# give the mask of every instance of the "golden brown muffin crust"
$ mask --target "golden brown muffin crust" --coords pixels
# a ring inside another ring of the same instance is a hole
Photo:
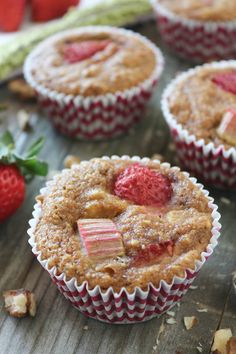
[[[51,90],[66,94],[88,96],[102,95],[108,93],[113,93],[126,90],[138,85],[150,77],[154,71],[157,64],[155,55],[152,49],[144,43],[140,39],[133,36],[122,34],[116,34],[105,32],[91,34],[85,32],[84,34],[72,35],[58,39],[52,43],[45,45],[34,59],[32,63],[31,70],[35,80],[39,84]],[[109,40],[110,44],[106,48],[87,59],[71,64],[65,61],[64,56],[64,51],[68,43],[77,43],[90,40]]]
[[[43,260],[47,259],[49,263],[49,268],[55,266],[58,274],[65,273],[68,279],[75,277],[79,284],[86,280],[91,288],[99,284],[103,290],[111,286],[117,291],[122,287],[126,287],[128,291],[132,291],[136,285],[145,288],[150,281],[157,287],[161,279],[171,282],[174,275],[183,276],[186,268],[194,268],[195,263],[210,242],[212,225],[211,210],[208,205],[208,200],[200,190],[182,173],[177,169],[171,170],[167,167],[151,161],[143,164],[166,175],[172,181],[173,194],[169,204],[159,208],[136,205],[129,201],[121,199],[113,194],[113,186],[115,175],[134,162],[121,160],[110,160],[94,159],[87,162],[83,162],[69,170],[65,170],[53,180],[47,188],[47,193],[39,198],[42,210],[42,214],[36,228],[35,235],[36,244]],[[111,218],[122,236],[125,252],[123,256],[96,261],[89,258],[84,249],[76,225],[78,218]],[[173,255],[165,253],[156,258],[154,263],[137,265],[133,262],[137,251],[154,242],[164,242],[171,240],[175,243]]]
[[[232,21],[236,20],[236,2],[233,0],[156,0],[161,4],[171,11],[178,15],[188,19],[196,20],[201,21]]]
[[[236,109],[236,95],[230,92],[225,91],[219,86],[215,84],[212,80],[215,74],[221,73],[236,72],[236,70],[232,68],[222,69],[203,68],[196,73],[179,83],[172,92],[169,98],[169,105],[170,111],[178,122],[190,133],[196,136],[197,139],[204,139],[207,143],[212,142],[217,146],[222,144],[227,148],[233,147],[230,145],[217,134],[217,130],[224,115],[227,109],[231,108]]]

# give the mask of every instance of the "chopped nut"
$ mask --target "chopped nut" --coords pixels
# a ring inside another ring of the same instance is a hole
[[[174,317],[175,316],[175,312],[173,311],[168,311],[166,312],[169,316]]]
[[[202,309],[197,309],[197,311],[201,313],[202,312],[208,312],[208,309],[206,308]]]
[[[220,199],[222,203],[227,204],[227,205],[231,204],[231,202],[228,198],[222,197]]]
[[[28,314],[31,316],[35,316],[36,312],[36,304],[34,294],[28,290],[22,289],[18,289],[20,290],[13,290],[5,291],[3,294],[4,299],[5,303],[5,307],[11,316],[16,317],[23,317],[27,315]]]
[[[26,131],[30,130],[31,127],[30,122],[30,117],[29,113],[25,112],[27,111],[21,110],[17,113],[17,118],[18,124],[21,130],[22,131]]]
[[[36,98],[36,94],[34,90],[22,79],[16,79],[11,81],[10,81],[8,85],[8,89],[14,94],[18,95],[20,99],[25,100],[31,100]]]
[[[170,318],[168,318],[166,319],[166,323],[172,325],[177,323],[177,321],[172,317]]]
[[[160,160],[158,161],[162,162],[164,161],[164,157],[160,154],[153,154],[151,158],[151,160]]]
[[[168,146],[168,150],[173,152],[174,150],[175,152],[175,147],[174,143],[170,143]]]
[[[236,293],[236,272],[234,272],[233,275],[233,279],[232,280],[235,293]]]
[[[198,288],[198,286],[190,285],[189,289],[194,290]]]
[[[189,316],[191,317],[186,316],[185,318],[184,316],[184,324],[187,330],[189,330],[193,328],[198,322],[198,319],[194,316]]]
[[[213,353],[218,354],[227,354],[227,352],[226,347],[227,343],[232,336],[232,334],[231,329],[221,329],[215,332],[215,333],[213,345],[211,349]]]
[[[235,337],[231,337],[228,341],[227,344],[226,349],[227,347],[227,354],[236,354],[236,339]]]
[[[65,168],[70,168],[73,166],[71,165],[78,164],[82,161],[79,159],[80,158],[74,155],[68,155],[64,160],[64,164]]]

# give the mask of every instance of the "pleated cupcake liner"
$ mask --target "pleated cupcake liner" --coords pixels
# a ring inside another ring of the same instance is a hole
[[[231,59],[236,57],[236,20],[223,22],[201,21],[189,19],[177,15],[168,9],[157,0],[150,0],[154,10],[159,30],[164,41],[167,45],[181,57],[197,62],[201,62],[225,59]]]
[[[153,93],[164,68],[164,59],[161,52],[151,41],[140,35],[129,30],[104,26],[89,26],[87,27],[73,30],[69,30],[52,36],[35,48],[27,58],[24,67],[24,75],[27,82],[37,93],[39,103],[57,130],[62,133],[70,137],[85,140],[101,140],[115,137],[126,132],[136,123],[145,117],[147,105]],[[85,32],[93,34],[102,32],[104,32],[137,38],[152,50],[156,58],[156,66],[150,77],[136,86],[123,91],[118,91],[114,94],[110,93],[96,96],[68,95],[51,90],[38,83],[36,78],[32,75],[31,70],[34,59],[44,46],[54,42],[58,39],[67,38],[73,35],[78,35]]]
[[[91,289],[86,281],[79,284],[75,278],[68,279],[65,273],[57,274],[56,267],[50,268],[47,260],[42,260],[41,253],[37,248],[34,233],[41,216],[41,208],[40,204],[36,204],[34,208],[33,217],[30,221],[30,229],[28,230],[29,240],[33,252],[42,266],[49,274],[52,280],[57,286],[60,292],[70,301],[73,306],[86,316],[108,323],[120,324],[135,323],[146,321],[161,315],[174,306],[184,295],[198,274],[200,270],[217,245],[221,226],[219,222],[220,216],[213,199],[209,196],[209,192],[205,190],[201,184],[198,184],[195,178],[189,178],[192,182],[208,199],[210,207],[212,211],[212,236],[208,245],[205,251],[201,253],[201,260],[196,260],[194,269],[185,269],[184,276],[180,277],[174,276],[170,284],[161,279],[159,286],[155,287],[152,283],[147,284],[146,291],[137,286],[132,293],[128,292],[124,286],[118,293],[111,287],[104,291],[98,285]],[[121,159],[131,161],[143,163],[150,161],[148,158],[122,156]],[[42,190],[41,188],[40,194],[45,195],[50,187],[50,180]],[[171,167],[167,162],[161,165],[180,171],[177,167]],[[111,159],[120,159],[118,156],[112,156]],[[188,179],[190,174],[183,172]],[[103,157],[103,159],[109,160],[109,157]],[[154,160],[159,165],[160,161]]]
[[[228,149],[223,145],[216,146],[213,142],[207,143],[202,139],[198,140],[194,135],[189,133],[182,125],[178,123],[176,119],[170,111],[168,99],[175,91],[177,85],[189,77],[198,73],[202,68],[219,69],[236,68],[236,60],[231,60],[229,61],[221,61],[203,65],[189,70],[181,74],[168,85],[164,92],[161,103],[163,115],[169,126],[176,148],[176,152],[182,168],[186,169],[192,174],[211,186],[230,190],[236,188],[236,148],[232,147]]]

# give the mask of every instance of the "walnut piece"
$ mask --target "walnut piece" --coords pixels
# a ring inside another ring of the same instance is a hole
[[[226,347],[227,343],[232,336],[232,334],[231,329],[221,329],[215,332],[215,333],[213,345],[211,349],[214,354],[227,354],[227,350]]]
[[[78,156],[72,155],[67,155],[64,160],[64,164],[65,168],[70,168],[73,166],[71,165],[78,164],[81,162],[81,161]]]
[[[24,110],[20,110],[17,114],[17,118],[18,124],[22,132],[23,131],[27,131],[31,129],[30,121],[30,117],[29,113],[28,113]]]
[[[24,79],[17,79],[10,81],[8,85],[8,88],[12,93],[17,95],[20,99],[25,100],[31,100],[36,98],[36,94],[34,90],[26,83]]]
[[[236,337],[231,337],[228,341],[226,346],[227,350],[227,354],[236,354]]]
[[[35,298],[33,293],[28,290],[24,289],[19,289],[17,290],[13,290],[5,291],[3,294],[4,299],[5,303],[5,308],[9,313],[11,316],[21,318],[19,317],[24,317],[27,315],[33,316],[34,317],[36,313],[36,303]]]
[[[184,324],[187,330],[189,330],[193,328],[198,322],[198,319],[194,316],[187,316],[185,317],[184,318]]]
[[[154,154],[153,154],[151,158],[151,160],[159,160],[161,162],[165,161],[164,160],[164,156],[160,154],[156,154],[158,153]]]

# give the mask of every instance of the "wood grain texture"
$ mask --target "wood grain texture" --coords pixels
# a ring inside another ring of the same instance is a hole
[[[40,188],[46,181],[42,178],[37,178],[28,186],[26,199],[21,209],[9,220],[0,226],[0,292],[7,289],[25,287],[35,292],[38,304],[38,310],[35,318],[14,319],[7,315],[3,307],[3,299],[0,300],[0,354],[47,354],[51,353],[60,354],[66,353],[91,354],[144,354],[148,353],[173,354],[178,350],[186,354],[195,354],[200,343],[203,349],[202,353],[209,353],[214,332],[219,328],[230,327],[236,336],[236,299],[231,284],[231,274],[236,268],[235,250],[236,246],[236,193],[224,192],[211,189],[211,193],[218,203],[222,217],[223,228],[219,247],[204,267],[194,284],[198,288],[189,291],[183,299],[180,306],[173,309],[177,323],[173,325],[166,324],[167,314],[143,324],[121,326],[104,324],[85,317],[72,307],[68,302],[57,290],[33,256],[27,241],[28,220],[31,216],[34,199]],[[189,67],[189,63],[177,59],[163,47],[166,57],[166,69],[156,93],[150,105],[148,113],[144,120],[127,135],[114,140],[95,143],[73,141],[56,133],[44,116],[37,110],[36,106],[23,104],[10,95],[4,87],[0,88],[0,102],[8,102],[8,111],[0,113],[0,130],[3,131],[7,126],[17,137],[17,146],[21,149],[30,144],[34,138],[43,135],[47,138],[41,156],[49,162],[51,171],[63,168],[63,159],[68,154],[78,154],[82,160],[97,156],[117,154],[151,156],[155,153],[163,154],[166,160],[176,164],[175,156],[171,145],[168,131],[160,111],[160,96],[164,88],[176,73]],[[33,128],[31,133],[21,133],[18,128],[15,115],[21,107],[32,112],[31,121]],[[154,23],[150,22],[136,29],[161,46]],[[198,316],[199,324],[190,331],[186,331],[183,324],[183,316]],[[226,204],[220,200],[222,196],[227,197],[232,203]],[[163,334],[158,334],[163,323],[165,327]],[[197,309],[207,309],[207,312],[198,312]]]

